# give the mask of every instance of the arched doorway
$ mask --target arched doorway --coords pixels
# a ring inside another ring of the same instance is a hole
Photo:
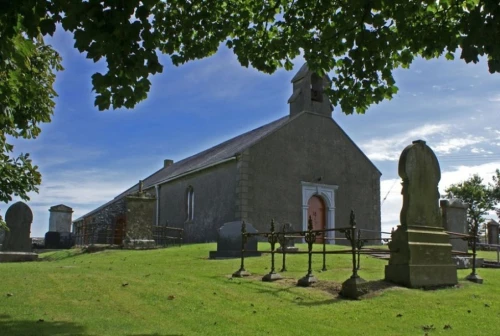
[[[116,245],[122,245],[125,232],[125,219],[123,218],[118,218],[116,221],[114,229],[114,235],[113,243]]]
[[[326,217],[325,206],[324,202],[322,198],[316,195],[314,195],[309,199],[308,204],[308,218],[310,217],[312,218],[313,230],[322,230],[326,228]],[[316,237],[316,243],[323,243],[323,235],[321,235]]]

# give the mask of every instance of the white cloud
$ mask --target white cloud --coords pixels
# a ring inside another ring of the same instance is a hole
[[[497,94],[497,95],[490,97],[488,100],[492,102],[500,102],[500,94]]]
[[[466,137],[454,138],[445,139],[432,147],[434,151],[439,154],[447,154],[458,151],[463,148],[468,146],[473,145],[484,142],[488,139],[481,137],[475,137],[471,135],[467,135]]]
[[[382,226],[383,230],[390,231],[391,228],[399,225],[399,216],[402,205],[402,200],[400,179],[387,179],[381,181],[381,196],[382,200],[387,194],[386,200],[382,204],[381,208]],[[484,180],[482,182],[486,184],[492,181],[492,177],[495,173],[496,169],[500,168],[500,160],[479,165],[465,166],[467,165],[461,165],[445,171],[442,171],[441,176],[441,180],[439,184],[439,191],[441,195],[445,195],[445,189],[452,184],[461,182],[476,174],[480,175]],[[494,216],[493,212],[491,215]]]
[[[49,217],[49,208],[54,205],[60,204],[64,204],[73,208],[73,220],[85,214],[103,204],[111,200],[116,196],[134,184],[137,178],[135,170],[126,170],[120,171],[100,169],[86,169],[82,170],[68,170],[56,172],[49,172],[44,175],[44,181],[39,188],[39,193],[30,193],[30,201],[26,202],[29,205],[33,212],[32,236],[43,236],[48,231]],[[0,208],[3,215],[8,207],[21,199],[14,199],[10,203]]]
[[[360,145],[366,155],[372,160],[377,161],[393,161],[398,159],[403,148],[414,140],[421,139],[426,140],[437,134],[446,134],[450,129],[452,125],[444,124],[428,124],[415,128],[408,131],[396,134],[392,136],[381,138],[375,138],[368,141],[368,142]]]

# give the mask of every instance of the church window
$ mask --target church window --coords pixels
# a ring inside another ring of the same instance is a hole
[[[194,218],[194,190],[192,186],[189,186],[187,190],[186,196],[187,214],[187,221],[192,221]]]
[[[323,80],[320,76],[315,73],[313,73],[311,77],[311,99],[314,101],[322,102],[323,100]]]

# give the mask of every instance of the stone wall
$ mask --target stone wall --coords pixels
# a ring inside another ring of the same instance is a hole
[[[73,234],[79,235],[84,232],[82,226],[87,225],[87,229],[91,224],[95,229],[93,234],[93,238],[88,238],[89,240],[93,239],[98,244],[113,244],[112,238],[108,237],[109,233],[108,231],[113,229],[117,218],[126,216],[126,205],[125,198],[122,198],[102,208],[90,215],[89,215],[82,220],[73,223]],[[77,238],[76,245],[84,245],[84,243]],[[88,229],[85,233],[89,233]]]
[[[92,222],[101,223],[109,223],[110,225],[114,225],[115,219],[121,216],[124,216],[126,212],[126,208],[125,199],[123,198],[112,203],[101,209],[97,212],[88,217]]]
[[[311,113],[303,113],[278,130],[256,144],[249,149],[250,161],[245,178],[249,179],[248,196],[239,198],[246,201],[247,211],[247,219],[258,231],[267,231],[272,217],[279,223],[290,222],[295,230],[302,230],[303,219],[301,182],[307,182],[338,186],[335,198],[335,227],[345,227],[349,225],[350,211],[354,210],[359,228],[381,230],[380,197],[380,173],[331,118]],[[380,238],[380,233],[366,233],[365,237]]]
[[[185,230],[184,238],[186,243],[197,242],[212,242],[217,240],[217,231],[223,224],[234,220],[235,210],[236,171],[236,161],[230,161],[196,173],[191,174],[168,183],[161,185],[159,194],[160,212],[159,225],[181,228]],[[191,222],[187,220],[187,210],[186,193],[189,186],[193,186],[194,194],[194,218]]]

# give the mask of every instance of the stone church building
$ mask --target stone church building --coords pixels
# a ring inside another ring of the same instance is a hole
[[[322,89],[330,84],[328,77],[323,78],[310,71],[305,64],[292,80],[293,92],[288,101],[290,110],[288,115],[175,163],[171,160],[164,160],[164,167],[141,181],[145,192],[155,197],[154,213],[149,214],[153,225],[183,228],[185,242],[205,242],[216,241],[218,229],[226,222],[244,220],[260,231],[268,231],[271,219],[278,223],[278,229],[284,223],[291,223],[295,230],[306,229],[308,216],[313,216],[315,228],[325,227],[330,228],[348,226],[351,208],[355,211],[358,227],[373,230],[381,230],[380,193],[380,172],[332,118],[332,106]],[[89,223],[98,223],[119,235],[127,225],[126,196],[136,193],[140,189],[138,183],[99,208],[74,221],[74,227],[82,227]],[[379,233],[371,233],[371,238],[380,237]],[[120,243],[119,237],[114,243]]]

